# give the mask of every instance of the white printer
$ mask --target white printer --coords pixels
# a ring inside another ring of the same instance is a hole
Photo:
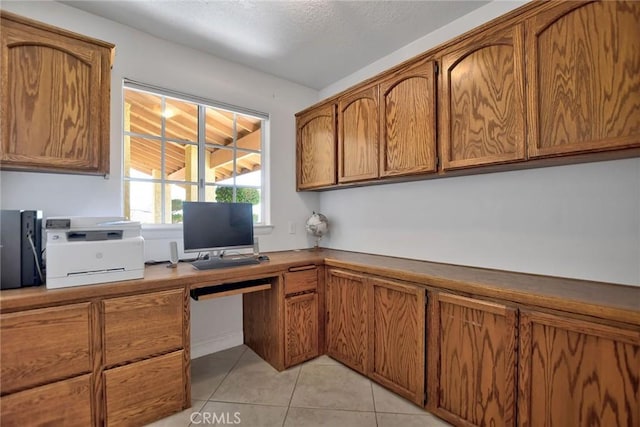
[[[141,235],[140,222],[128,221],[118,217],[50,217],[45,220],[46,242],[46,287],[50,289],[142,278],[144,274],[144,241]]]

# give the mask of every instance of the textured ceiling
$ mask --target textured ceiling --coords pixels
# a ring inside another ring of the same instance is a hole
[[[61,1],[66,4],[143,31],[163,39],[172,41],[317,89],[321,89],[407,44],[484,5],[487,1],[220,1],[197,0],[189,1],[139,1]]]

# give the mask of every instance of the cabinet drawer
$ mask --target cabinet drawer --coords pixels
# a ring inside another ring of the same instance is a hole
[[[133,425],[144,425],[182,410],[184,406],[185,383],[183,365],[184,351],[180,350],[176,352],[105,371],[103,375],[105,387],[106,415],[106,426]]]
[[[89,302],[67,306],[41,309],[0,315],[0,356],[2,361],[0,390],[3,395],[9,393],[86,373],[91,372],[89,325]]]
[[[288,295],[312,290],[316,290],[318,282],[318,269],[316,265],[296,268],[285,273],[285,294]]]
[[[111,366],[183,348],[183,314],[184,294],[182,289],[109,299],[103,301],[104,323],[104,340],[105,366]]]
[[[1,426],[53,425],[86,427],[92,425],[91,415],[92,399],[90,374],[79,377],[54,383],[5,396],[0,399],[2,409]]]

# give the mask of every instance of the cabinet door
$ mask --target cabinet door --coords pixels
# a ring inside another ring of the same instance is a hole
[[[339,101],[339,108],[338,125],[339,129],[338,142],[338,182],[348,182],[373,179],[378,177],[379,123],[378,118],[378,86],[373,86],[343,97]]]
[[[428,408],[439,416],[455,424],[466,425],[514,426],[515,422],[516,366],[517,313],[516,309],[499,304],[448,294],[435,292],[430,299],[430,329],[428,381]]]
[[[190,402],[186,401],[185,394],[185,382],[183,366],[183,350],[176,352],[120,367],[107,370],[103,373],[105,392],[106,426],[135,426],[144,425],[175,413],[189,406]]]
[[[420,405],[424,405],[425,349],[425,289],[417,286],[405,284],[394,281],[371,278],[369,289],[372,307],[369,313],[370,336],[369,349],[370,369],[369,376],[386,387]]]
[[[19,18],[14,19],[3,13],[1,38],[3,63],[0,96],[2,107],[2,140],[0,151],[0,163],[3,168],[63,171],[94,174],[107,174],[109,169],[110,59],[111,50],[106,43],[99,45],[76,35],[72,38],[60,30]]]
[[[285,365],[288,367],[316,357],[319,353],[318,340],[318,294],[315,292],[291,297],[285,298]]]
[[[336,131],[335,127],[336,119],[336,104],[329,104],[315,109],[297,118],[297,190],[303,190],[327,186],[336,184]]]
[[[367,299],[366,280],[364,276],[337,270],[328,270],[327,276],[326,313],[327,324],[326,333],[328,355],[350,367],[364,374],[368,372],[368,312],[369,306]]]
[[[183,348],[184,344],[183,339],[184,330],[183,315],[184,293],[183,289],[165,291],[103,300],[104,322],[104,364],[110,366]]]
[[[519,389],[519,426],[567,426],[571,425],[630,426],[640,425],[640,394],[638,386],[640,379],[640,330],[618,328],[552,314],[522,311],[520,321]]]
[[[0,422],[3,426],[69,426],[86,427],[92,425],[92,409],[94,405],[92,396],[91,375],[87,374],[82,376],[30,389],[20,392],[4,396],[0,400],[2,411]]]
[[[640,146],[640,6],[640,1],[604,1],[600,2],[565,2],[527,21],[527,70],[529,117],[529,157],[539,157]]]
[[[408,175],[435,172],[437,167],[436,162],[436,102],[434,61],[422,60],[407,68],[393,74],[380,83],[380,107],[381,129],[380,154],[380,176]]]
[[[525,159],[525,131],[523,26],[519,25],[493,34],[483,33],[466,42],[460,47],[442,58],[442,83],[443,89],[440,103],[441,111],[441,153],[443,170],[518,161]]]
[[[90,327],[89,302],[65,306],[40,309],[0,315],[0,344],[1,371],[0,392],[4,394],[78,375],[92,372],[90,341]]]

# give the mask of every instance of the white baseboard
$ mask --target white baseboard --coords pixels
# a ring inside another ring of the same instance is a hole
[[[239,331],[215,337],[209,340],[192,343],[191,348],[191,359],[193,359],[243,344],[244,341],[243,332]]]

